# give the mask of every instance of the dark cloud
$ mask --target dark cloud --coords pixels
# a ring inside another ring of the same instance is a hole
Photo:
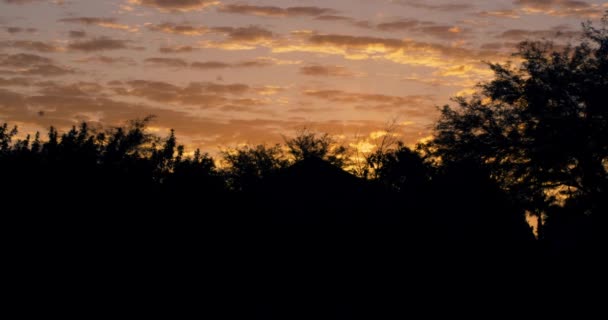
[[[446,12],[455,11],[462,11],[471,9],[474,7],[472,4],[461,2],[456,2],[456,3],[452,1],[438,4],[434,3],[429,3],[429,1],[417,0],[395,0],[391,2],[418,8],[430,10],[443,11],[448,11]]]
[[[34,33],[38,31],[36,28],[31,28],[13,27],[7,27],[3,29],[7,30],[5,31],[11,34],[24,33]]]
[[[148,58],[144,60],[145,63],[152,66],[163,67],[179,68],[183,68],[188,66],[188,64],[185,60],[177,58],[162,58],[154,57],[152,58]]]
[[[128,44],[132,41],[126,40],[120,40],[102,37],[89,40],[85,40],[72,42],[68,44],[68,49],[76,51],[92,52],[97,51],[115,50],[124,49],[128,49]]]
[[[12,67],[23,68],[28,67],[34,65],[43,65],[52,63],[52,59],[45,57],[37,55],[32,54],[18,53],[19,54],[5,55],[0,55],[0,66],[7,66]]]
[[[276,35],[270,30],[257,26],[253,26],[246,27],[215,27],[210,30],[215,33],[220,33],[228,38],[221,41],[206,41],[202,43],[203,47],[217,48],[229,50],[244,50],[253,49],[257,46],[263,44],[270,45],[275,39]]]
[[[338,15],[322,15],[315,17],[315,20],[326,21],[343,21],[350,22],[354,21],[354,19],[350,17]]]
[[[70,31],[69,32],[69,37],[75,39],[81,39],[86,37],[87,35],[85,31],[76,30],[72,30]]]
[[[145,6],[152,7],[164,12],[184,12],[200,10],[210,6],[214,6],[219,4],[220,2],[216,0],[129,0],[129,3],[134,4]]]
[[[379,30],[386,31],[405,30],[409,30],[413,29],[417,27],[421,24],[420,21],[411,19],[409,20],[405,20],[390,22],[381,23],[376,26]]]
[[[138,64],[131,58],[123,57],[113,57],[109,56],[97,55],[98,56],[93,56],[81,58],[73,61],[80,63],[85,63],[90,64],[90,63],[110,65],[118,65],[133,66]]]
[[[31,78],[18,77],[8,78],[4,78],[0,77],[0,87],[9,87],[13,86],[20,87],[27,87],[31,85],[32,85],[33,81]]]
[[[10,4],[14,4],[18,5],[34,3],[38,2],[42,2],[46,0],[3,0],[4,3]]]
[[[273,17],[287,17],[316,16],[328,15],[337,13],[337,11],[333,9],[317,7],[292,7],[284,8],[273,6],[260,6],[240,4],[236,4],[232,5],[228,5],[220,7],[219,11],[226,13],[244,14],[251,15]]]
[[[338,90],[307,90],[302,93],[307,96],[313,97],[334,103],[350,104],[362,109],[396,109],[406,107],[419,107],[432,105],[433,99],[431,96],[425,95],[395,96],[380,94],[372,94],[349,92]]]
[[[225,69],[230,68],[233,66],[231,64],[223,62],[215,61],[208,61],[204,62],[195,62],[190,65],[194,68],[206,70],[209,69]]]
[[[32,54],[18,53],[19,54],[5,55],[0,55],[0,74],[32,76],[34,75],[45,76],[59,76],[74,73],[74,70],[54,64],[53,60],[48,58]]]
[[[231,63],[216,61],[193,62],[191,65],[192,68],[201,69],[220,69],[243,68],[267,67],[276,65],[282,61],[278,60],[263,58],[258,58],[258,59],[239,61],[240,62]]]
[[[221,84],[206,82],[194,82],[182,87],[167,82],[143,80],[134,80],[132,81],[127,81],[123,87],[117,87],[113,88],[114,92],[119,95],[143,98],[150,101],[165,104],[170,103],[180,105],[195,106],[206,109],[219,108],[229,105],[238,105],[252,108],[263,104],[260,100],[252,98],[236,98],[233,96],[242,96],[246,94],[255,94],[254,88],[244,84]]]
[[[531,39],[537,40],[542,38],[549,39],[564,39],[566,40],[579,37],[582,35],[580,31],[574,31],[564,26],[559,26],[551,29],[545,30],[512,29],[502,32],[499,36],[500,38],[505,39],[516,41]]]
[[[71,69],[56,65],[51,64],[47,64],[43,65],[31,66],[30,68],[18,72],[19,74],[28,75],[51,76],[60,76],[73,73],[75,72]]]
[[[37,94],[42,94],[48,96],[82,97],[87,96],[96,95],[98,96],[103,94],[104,87],[96,83],[92,82],[86,82],[82,81],[70,84],[65,84],[57,82],[52,81],[38,84],[40,88]]]
[[[60,19],[59,22],[74,23],[86,25],[92,25],[109,24],[116,23],[116,19],[114,18],[92,17],[77,17],[73,18],[68,18]]]
[[[345,67],[341,66],[334,66],[314,65],[309,66],[304,66],[300,68],[300,73],[304,75],[311,76],[337,77],[353,77],[355,74]]]
[[[248,27],[219,27],[213,28],[213,31],[223,33],[229,37],[233,41],[253,41],[267,39],[272,39],[274,35],[270,30],[257,26],[250,26]]]
[[[191,46],[164,46],[159,48],[159,52],[160,52],[164,54],[169,54],[188,53],[193,52],[199,49]]]
[[[187,24],[164,23],[160,24],[150,24],[146,26],[149,30],[167,33],[171,34],[175,34],[193,36],[199,36],[207,33],[211,30],[204,26],[194,26]]]

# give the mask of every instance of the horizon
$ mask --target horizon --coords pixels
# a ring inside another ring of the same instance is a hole
[[[388,122],[395,121],[398,126],[399,139],[410,145],[431,136],[433,124],[439,115],[437,107],[449,104],[451,97],[469,94],[476,84],[491,78],[492,74],[484,62],[506,62],[519,41],[548,39],[560,44],[576,41],[580,35],[580,24],[586,20],[597,21],[608,8],[606,1],[515,0],[498,4],[481,1],[454,2],[448,1],[294,1],[234,1],[191,0],[177,1],[141,0],[82,1],[2,0],[0,6],[0,121],[20,126],[22,133],[43,130],[52,125],[64,130],[82,121],[113,126],[150,115],[156,115],[150,129],[164,137],[174,128],[180,140],[190,150],[217,151],[218,146],[283,142],[283,138],[304,127],[330,133],[359,150],[383,132]]]

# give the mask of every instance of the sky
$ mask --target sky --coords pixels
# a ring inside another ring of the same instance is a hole
[[[172,127],[181,143],[206,151],[245,144],[275,143],[303,128],[330,133],[364,151],[392,122],[400,139],[409,144],[428,138],[439,113],[438,107],[448,104],[453,96],[470,94],[477,83],[492,78],[486,62],[504,62],[510,60],[518,42],[529,39],[547,39],[560,43],[575,42],[580,36],[580,22],[599,19],[608,8],[608,1],[550,0],[453,1],[441,0],[285,0],[277,1],[177,0],[0,0],[0,123],[7,122],[29,132],[55,126],[64,129],[83,121],[105,126],[122,125],[127,121],[155,115],[150,131],[165,136]]]

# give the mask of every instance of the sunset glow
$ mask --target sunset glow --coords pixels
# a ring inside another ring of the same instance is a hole
[[[54,125],[64,129],[83,120],[108,125],[124,124],[127,120],[157,115],[152,127],[162,135],[174,127],[181,143],[208,151],[244,143],[273,143],[301,128],[308,127],[352,139],[352,145],[361,150],[368,150],[371,140],[381,137],[388,122],[400,123],[399,136],[407,145],[428,137],[438,115],[437,106],[450,103],[450,97],[471,93],[474,85],[492,76],[484,61],[501,62],[509,60],[516,44],[525,39],[551,39],[558,43],[575,42],[580,35],[580,21],[599,19],[608,7],[605,1],[522,0],[504,1],[336,0],[233,1],[227,0],[104,0],[1,0],[0,7],[0,122],[9,122],[31,131]]]

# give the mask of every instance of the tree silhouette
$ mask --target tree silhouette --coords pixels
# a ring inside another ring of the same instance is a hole
[[[280,145],[269,147],[265,145],[259,145],[254,147],[248,146],[223,150],[221,154],[226,166],[223,170],[225,176],[229,187],[233,190],[240,191],[249,191],[258,186],[266,178],[274,174],[280,170],[288,166],[288,161],[285,157],[282,149]]]
[[[348,160],[347,155],[348,151],[346,147],[337,144],[333,138],[328,133],[320,134],[314,132],[306,128],[299,131],[295,137],[289,139],[285,138],[285,143],[289,151],[289,152],[296,162],[313,158],[322,159],[327,161],[330,163],[339,167],[344,167]]]
[[[436,139],[425,147],[442,163],[447,164],[465,161],[489,169],[492,177],[539,218],[539,236],[542,237],[543,216],[559,199],[587,203],[586,207],[582,208],[580,214],[599,214],[605,210],[605,198],[608,187],[606,164],[608,157],[608,116],[605,102],[608,98],[608,16],[605,16],[599,29],[588,23],[583,25],[584,37],[579,44],[558,50],[551,42],[522,42],[516,55],[524,61],[518,68],[508,64],[489,64],[494,72],[494,79],[481,85],[479,93],[470,98],[455,98],[459,108],[444,107],[436,127]]]

